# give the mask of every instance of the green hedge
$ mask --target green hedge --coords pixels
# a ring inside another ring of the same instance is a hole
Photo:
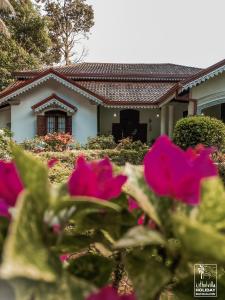
[[[51,159],[54,158],[58,159],[58,163],[54,167],[50,169],[49,173],[49,177],[52,182],[58,183],[67,180],[68,176],[70,175],[75,163],[78,156],[83,155],[89,160],[96,160],[101,159],[107,156],[111,159],[112,162],[119,166],[125,165],[126,161],[127,162],[137,165],[141,165],[143,161],[145,155],[148,149],[136,151],[132,150],[126,150],[122,149],[121,151],[114,149],[111,150],[79,150],[60,152],[42,152],[36,155],[46,162]]]
[[[173,138],[175,143],[182,148],[185,149],[191,146],[195,146],[198,144],[202,144],[206,146],[212,146],[217,147],[218,150],[225,150],[225,126],[223,122],[217,119],[204,116],[193,116],[191,117],[184,118],[178,121],[176,125],[174,130],[174,134]]]

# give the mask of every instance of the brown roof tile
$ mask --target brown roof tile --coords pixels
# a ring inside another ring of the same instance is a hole
[[[171,91],[174,88],[178,85],[174,83],[160,82],[146,82],[142,83],[138,82],[115,82],[93,81],[78,81],[77,84],[99,96],[105,99],[108,105],[117,103],[126,104],[158,104],[158,103],[164,95]]]
[[[151,80],[156,79],[178,81],[183,80],[201,71],[202,69],[185,66],[173,64],[137,64],[105,63],[80,63],[66,66],[51,67],[56,71],[66,76],[72,77],[77,80],[86,78],[89,79],[118,79],[122,80],[125,79],[136,80],[140,79]],[[36,71],[28,71],[16,72],[15,75],[17,78],[30,77],[34,76],[45,70],[38,70]]]

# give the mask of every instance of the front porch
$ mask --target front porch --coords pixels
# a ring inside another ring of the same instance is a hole
[[[145,143],[152,143],[159,135],[166,134],[172,137],[174,126],[179,119],[188,115],[188,104],[179,102],[171,102],[159,108],[126,108],[128,107],[120,108],[109,108],[101,106],[98,107],[98,134],[102,134],[107,135],[112,134],[115,138],[116,141],[127,137],[131,137],[135,140],[140,140]]]

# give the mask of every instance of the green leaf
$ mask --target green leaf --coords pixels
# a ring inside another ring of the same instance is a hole
[[[125,174],[128,176],[128,180],[124,187],[124,191],[131,196],[137,201],[139,205],[142,209],[156,224],[161,225],[161,223],[156,211],[154,207],[149,198],[151,197],[149,188],[147,186],[144,180],[143,170],[144,169],[139,166],[133,166],[129,164],[126,164],[125,170]]]
[[[115,247],[116,248],[138,247],[142,246],[151,245],[161,245],[165,244],[165,241],[160,233],[157,232],[149,229],[142,226],[136,226],[128,231],[120,240],[116,242]]]
[[[48,284],[44,282],[40,282],[34,281],[27,279],[21,278],[15,279],[10,281],[10,283],[13,287],[16,295],[16,300],[29,300],[33,299],[38,300],[75,300],[73,299],[80,300],[84,300],[93,290],[93,285],[82,280],[69,275],[64,274],[59,281],[54,284]]]
[[[203,182],[202,187],[202,191],[201,202],[199,208],[199,212],[197,217],[200,222],[204,223],[209,224],[219,229],[221,228],[225,228],[225,192],[223,184],[220,178],[214,177],[216,178],[205,179]]]
[[[161,263],[156,261],[147,250],[143,251],[136,251],[126,256],[125,261],[125,268],[128,272],[128,275],[132,282],[134,287],[135,292],[138,300],[144,300],[155,299],[156,296],[160,294],[171,280],[171,274],[169,270]]]
[[[205,258],[211,259],[211,260],[225,263],[225,236],[221,234],[217,231],[211,226],[199,222],[194,219],[189,218],[182,214],[178,214],[173,216],[174,224],[174,231],[175,235],[180,241],[182,245],[185,255],[193,255],[198,256],[202,260]]]
[[[44,165],[40,160],[28,153],[24,151],[17,145],[12,144],[12,153],[17,167],[23,183],[26,189],[32,192],[33,196],[39,200],[34,204],[36,204],[35,211],[40,212],[44,210],[48,204],[49,200],[49,192],[48,171],[47,166]]]
[[[113,261],[105,257],[97,255],[91,255],[91,254],[79,258],[74,260],[75,261],[70,262],[69,271],[74,275],[82,279],[84,279],[99,287],[101,287],[109,283],[113,269]]]
[[[69,197],[64,197],[61,202],[57,203],[55,206],[55,210],[59,210],[73,206],[77,207],[77,209],[93,208],[102,209],[102,208],[106,209],[110,209],[115,211],[120,212],[121,210],[120,206],[112,202],[96,198],[83,196],[73,197],[71,197],[67,196]]]
[[[55,263],[53,268],[52,259],[44,242],[43,231],[43,221],[36,209],[37,200],[41,202],[43,199],[37,199],[34,195],[29,192],[23,192],[17,201],[16,213],[11,223],[9,230],[10,233],[6,240],[3,253],[3,263],[1,267],[1,275],[6,279],[18,277],[26,277],[35,280],[41,280],[49,282],[52,282],[56,280],[57,273],[59,270],[55,271]]]

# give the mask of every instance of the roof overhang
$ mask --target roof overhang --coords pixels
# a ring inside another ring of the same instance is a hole
[[[192,88],[204,82],[221,74],[225,71],[225,60],[223,60],[216,64],[211,66],[208,68],[199,72],[199,73],[194,76],[192,76],[189,80],[185,81],[182,83],[181,92]]]
[[[68,113],[69,114],[74,114],[77,110],[77,108],[65,100],[61,98],[55,94],[52,94],[52,95],[45,99],[44,99],[31,107],[34,112],[35,113],[37,114],[50,109],[57,109],[62,110]]]
[[[95,102],[97,104],[101,104],[102,100],[100,99],[95,95],[84,88],[81,87],[71,80],[58,73],[53,70],[49,70],[45,72],[44,72],[38,76],[32,79],[28,80],[24,82],[20,85],[1,93],[0,102],[0,104],[8,101],[32,89],[33,88],[38,86],[51,79],[55,80],[56,81],[70,89],[84,96],[88,99]]]

